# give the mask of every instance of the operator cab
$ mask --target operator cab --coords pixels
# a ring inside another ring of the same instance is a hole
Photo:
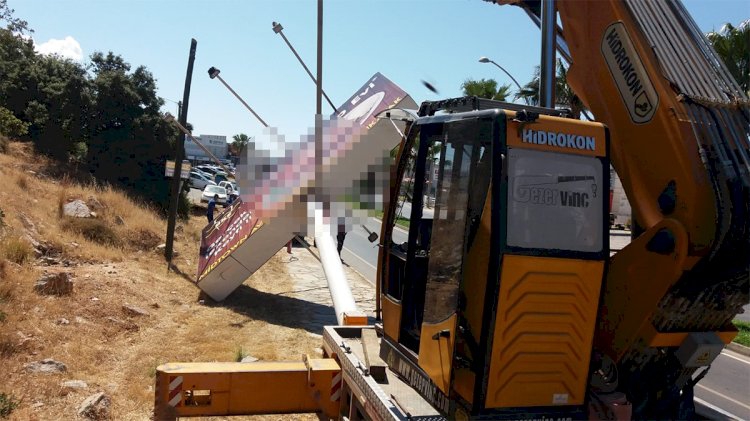
[[[544,408],[543,414],[582,409],[588,373],[588,363],[608,245],[606,195],[608,183],[607,132],[603,125],[560,117],[560,112],[472,98],[462,98],[421,105],[420,116],[411,126],[402,147],[386,214],[379,274],[382,292],[384,347],[380,354],[404,377],[423,385],[423,396],[451,417],[458,411],[503,417],[503,408]]]

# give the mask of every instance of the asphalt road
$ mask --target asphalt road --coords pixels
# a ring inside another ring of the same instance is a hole
[[[696,403],[705,403],[703,407],[713,407],[719,409],[713,412],[713,418],[750,420],[750,358],[725,350],[713,363],[709,372],[696,387],[695,391]],[[342,258],[345,263],[356,270],[371,282],[375,282],[379,240],[371,244],[367,239],[368,233],[362,226],[357,226],[347,235],[342,253]],[[630,231],[611,231],[610,236],[610,248],[614,252],[623,248],[630,242]],[[369,218],[365,225],[369,231],[380,233],[381,221],[375,218]],[[408,234],[405,230],[397,228],[394,234],[394,239],[398,242],[406,242]],[[738,316],[738,319],[750,320],[750,305],[747,305],[744,314]]]
[[[726,418],[734,418],[742,420],[750,420],[750,358],[725,349],[713,363],[707,375],[698,384],[695,389],[695,397],[723,410],[730,414]]]

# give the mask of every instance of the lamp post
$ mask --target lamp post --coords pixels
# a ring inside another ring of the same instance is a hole
[[[484,56],[482,56],[478,61],[481,63],[492,63],[502,71],[514,82],[518,89],[519,93],[523,90],[521,86],[515,78],[505,69],[494,61]],[[524,99],[528,106],[528,100],[529,99],[525,98]]]
[[[208,70],[209,78],[213,79],[217,78],[255,117],[262,123],[265,128],[269,127],[267,123],[242,99],[219,75],[220,71],[218,68],[212,67]]]
[[[283,26],[277,22],[272,23],[274,33],[276,33],[280,35],[303,67],[313,82],[317,85],[317,81],[309,69],[294,48],[283,32]],[[337,109],[332,102],[326,93],[322,91],[323,96],[336,113]]]

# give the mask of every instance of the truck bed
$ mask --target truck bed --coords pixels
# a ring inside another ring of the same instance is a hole
[[[400,376],[390,369],[386,370],[386,376],[384,381],[378,382],[370,375],[366,365],[365,352],[362,340],[362,330],[375,328],[371,326],[354,327],[344,326],[325,326],[324,331],[324,345],[326,353],[331,356],[337,356],[342,370],[344,382],[369,417],[377,419],[390,420],[441,420],[445,419],[439,412]]]

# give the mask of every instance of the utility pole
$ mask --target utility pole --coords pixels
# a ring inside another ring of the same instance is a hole
[[[316,102],[315,133],[315,153],[317,194],[321,192],[319,183],[322,179],[323,145],[322,132],[323,129],[322,124],[322,59],[323,55],[322,51],[323,37],[323,0],[318,0],[317,5],[317,72],[316,85],[317,83]],[[320,200],[320,194],[317,199]],[[326,205],[324,204],[324,210]]]
[[[176,223],[176,217],[180,194],[180,187],[182,163],[184,159],[184,134],[179,132],[176,144],[175,159],[175,168],[170,191],[170,205],[168,219],[165,253],[165,257],[168,263],[168,271],[170,267],[173,255],[174,232]],[[180,109],[179,121],[182,126],[186,126],[192,75],[197,43],[196,39],[191,39],[191,43],[185,83],[183,95],[182,105]]]

